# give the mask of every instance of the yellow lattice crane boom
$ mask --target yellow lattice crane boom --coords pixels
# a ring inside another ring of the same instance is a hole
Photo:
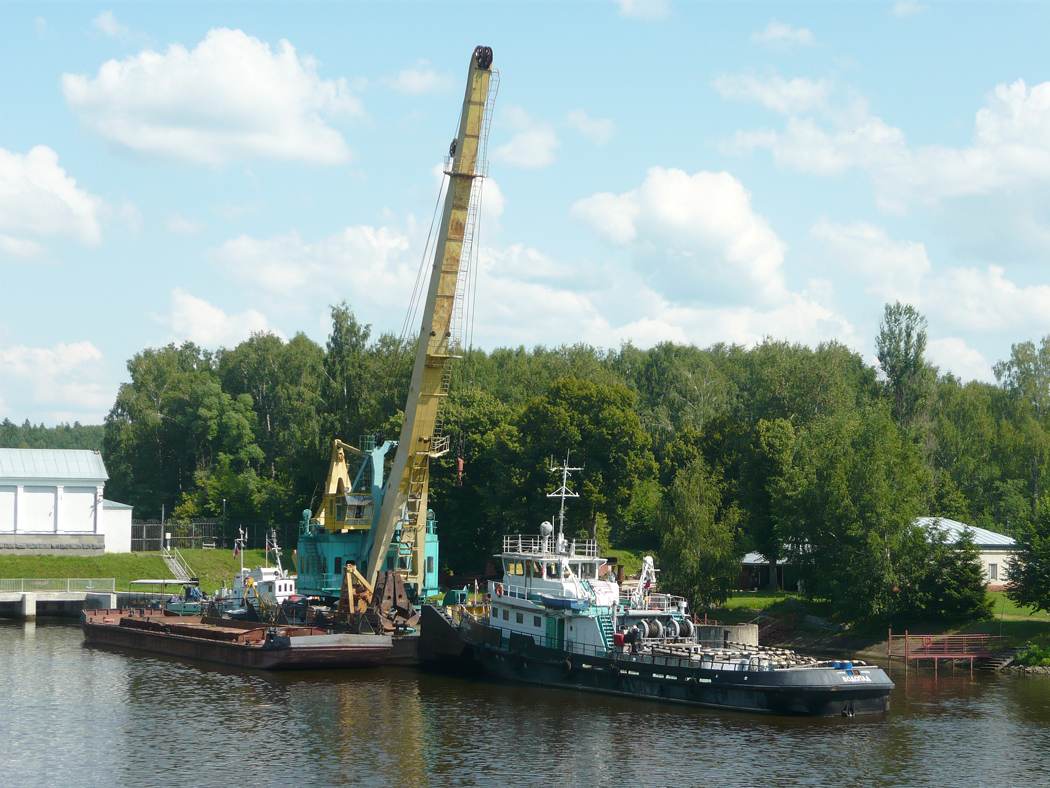
[[[471,59],[458,133],[450,148],[445,170],[449,178],[410,384],[397,451],[387,479],[380,516],[372,533],[366,577],[373,584],[394,538],[399,533],[398,567],[407,582],[422,588],[420,580],[427,568],[423,566],[423,548],[426,532],[430,460],[449,452],[449,439],[443,432],[440,414],[442,402],[447,395],[452,361],[460,351],[459,336],[465,280],[461,275],[469,265],[480,202],[481,182],[486,172],[485,152],[492,107],[498,85],[498,73],[492,69],[492,49],[478,46]]]

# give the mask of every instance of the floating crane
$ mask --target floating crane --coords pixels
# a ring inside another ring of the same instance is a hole
[[[340,597],[341,588],[371,594],[381,572],[397,572],[410,599],[423,599],[437,591],[437,524],[428,506],[430,463],[450,451],[449,436],[444,434],[441,407],[448,393],[452,363],[461,351],[463,314],[474,235],[480,209],[482,181],[487,172],[487,137],[500,76],[492,67],[492,48],[479,46],[472,53],[458,131],[444,162],[449,181],[440,222],[399,441],[363,439],[360,448],[335,440],[324,498],[315,516],[305,511],[299,550],[301,592],[329,599]],[[363,459],[356,475],[351,476],[347,454]],[[385,458],[395,448],[392,464]]]

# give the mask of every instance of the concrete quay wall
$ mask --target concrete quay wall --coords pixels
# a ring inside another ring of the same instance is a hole
[[[44,591],[22,592],[0,592],[0,617],[30,620],[40,616],[79,617],[83,609],[107,609],[117,607],[118,595],[114,593],[100,592],[58,592]]]

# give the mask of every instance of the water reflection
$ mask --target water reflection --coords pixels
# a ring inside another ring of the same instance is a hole
[[[715,712],[642,701],[467,681],[404,670],[269,674],[84,647],[79,628],[42,621],[35,626],[0,623],[0,743],[0,785],[95,786],[283,786],[509,786],[524,785],[651,786],[713,784],[721,786],[775,785],[779,787],[824,785],[907,786],[1050,784],[1042,762],[1050,748],[1050,678],[979,677],[898,673],[889,716],[849,720],[777,718]]]

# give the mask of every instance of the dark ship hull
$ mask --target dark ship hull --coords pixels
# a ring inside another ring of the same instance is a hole
[[[673,646],[653,648],[650,653],[626,653],[615,651],[584,653],[537,643],[533,637],[510,633],[465,617],[458,625],[440,611],[428,605],[423,614],[420,657],[427,664],[446,667],[472,665],[492,677],[526,684],[671,702],[720,709],[781,715],[840,716],[883,714],[889,710],[889,695],[894,686],[881,668],[837,661],[779,669],[761,669],[757,657],[753,668],[706,667],[715,663],[700,656],[703,650],[683,657]]]

